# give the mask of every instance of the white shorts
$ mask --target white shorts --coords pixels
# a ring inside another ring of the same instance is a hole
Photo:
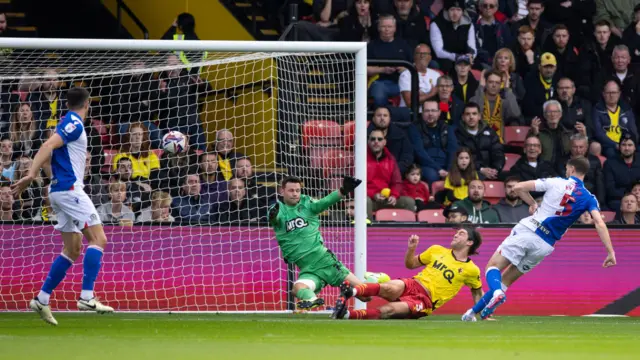
[[[56,229],[62,232],[70,232],[81,233],[81,230],[89,226],[101,224],[100,218],[94,205],[87,194],[81,189],[73,189],[75,190],[52,192],[48,193],[51,206],[57,217]]]
[[[525,273],[529,271],[540,263],[544,258],[552,253],[555,248],[546,242],[530,229],[525,226],[518,224],[513,229],[511,233],[502,243],[498,248],[498,252],[512,263],[520,272]]]

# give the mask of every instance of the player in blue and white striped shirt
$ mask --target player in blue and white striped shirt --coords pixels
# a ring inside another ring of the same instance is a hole
[[[607,227],[601,216],[597,200],[584,186],[583,180],[590,167],[587,158],[582,157],[569,160],[566,166],[566,178],[552,178],[535,180],[518,183],[515,189],[524,202],[528,204],[533,215],[522,219],[513,229],[511,233],[502,243],[489,261],[486,270],[486,280],[490,289],[473,308],[468,310],[462,317],[462,321],[476,321],[476,313],[481,313],[481,318],[485,319],[491,315],[497,307],[506,301],[505,292],[510,285],[541,262],[544,258],[552,253],[555,245],[584,212],[588,212],[592,215],[597,232],[608,253],[602,267],[610,267],[617,263]],[[531,191],[544,192],[543,200],[539,207],[530,194]]]
[[[64,244],[62,252],[54,261],[39,293],[30,303],[30,308],[38,313],[45,322],[54,325],[58,325],[49,308],[49,300],[52,292],[64,278],[68,270],[79,256],[82,248],[82,239],[83,235],[87,238],[89,245],[84,255],[82,289],[78,303],[79,310],[94,311],[101,313],[111,313],[114,309],[96,300],[93,293],[94,284],[101,266],[101,260],[107,241],[101,222],[94,205],[83,189],[83,181],[87,150],[87,137],[84,127],[84,120],[88,114],[89,106],[89,92],[83,88],[77,87],[69,90],[67,96],[67,104],[69,111],[61,120],[52,136],[43,144],[35,156],[31,167],[27,175],[12,186],[15,195],[19,195],[37,176],[43,167],[51,181],[49,191],[49,200],[58,220],[55,228],[61,232]]]

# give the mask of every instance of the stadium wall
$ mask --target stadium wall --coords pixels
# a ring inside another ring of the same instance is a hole
[[[96,290],[108,302],[119,310],[189,310],[193,311],[258,310],[286,310],[285,270],[274,240],[272,244],[261,243],[272,237],[272,231],[265,227],[240,228],[226,227],[223,233],[216,227],[146,227],[124,228],[107,226],[106,230],[110,241]],[[600,267],[606,253],[593,229],[572,229],[559,244],[554,253],[537,268],[508,290],[509,299],[499,312],[505,315],[559,315],[576,316],[593,314],[609,305],[609,312],[640,316],[637,297],[640,284],[640,230],[611,229],[611,233],[617,254],[618,266],[607,269]],[[58,236],[50,226],[3,225],[0,232],[0,311],[25,310],[27,302],[37,291],[55,254],[62,248]],[[368,270],[387,272],[392,278],[411,276],[416,272],[404,268],[403,262],[408,236],[417,232],[421,237],[419,252],[434,244],[448,245],[454,232],[451,228],[377,227],[370,229],[368,236]],[[52,299],[55,309],[74,309],[81,281],[81,257]],[[483,271],[488,258],[510,231],[506,228],[483,228],[484,241],[474,261]],[[470,292],[464,288],[458,297],[438,310],[438,314],[462,314],[472,303]],[[380,305],[381,301],[373,301],[370,306]],[[331,236],[326,229],[325,237]]]

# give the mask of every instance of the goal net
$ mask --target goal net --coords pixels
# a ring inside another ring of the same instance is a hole
[[[2,176],[0,206],[0,311],[23,311],[41,286],[55,257],[62,251],[61,235],[53,228],[57,215],[50,205],[44,172],[18,199],[10,195],[8,186],[24,175],[38,149],[66,113],[65,93],[72,87],[83,86],[91,92],[91,107],[85,123],[89,146],[83,185],[105,224],[108,243],[95,290],[98,297],[117,311],[153,311],[264,312],[293,310],[293,299],[289,292],[297,272],[283,261],[274,234],[266,222],[267,208],[278,199],[276,184],[289,174],[303,179],[303,192],[318,199],[340,186],[343,174],[365,178],[366,62],[362,44],[148,41],[32,39],[4,39],[0,41],[0,111]],[[349,268],[362,278],[365,266],[365,184],[349,199],[345,199],[320,216],[325,244]],[[50,298],[53,311],[75,311],[82,281],[82,254]],[[163,151],[162,136],[170,131],[179,131],[188,138],[188,150],[176,155]],[[321,294],[332,307],[338,291],[326,288]]]

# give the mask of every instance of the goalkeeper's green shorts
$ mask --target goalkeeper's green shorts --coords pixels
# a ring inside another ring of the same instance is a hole
[[[298,280],[309,280],[315,282],[315,287],[314,291],[317,295],[326,285],[337,287],[343,282],[350,272],[336,257],[333,253],[327,250],[327,251],[314,259],[307,258],[303,260],[307,264],[300,266],[300,270]]]

